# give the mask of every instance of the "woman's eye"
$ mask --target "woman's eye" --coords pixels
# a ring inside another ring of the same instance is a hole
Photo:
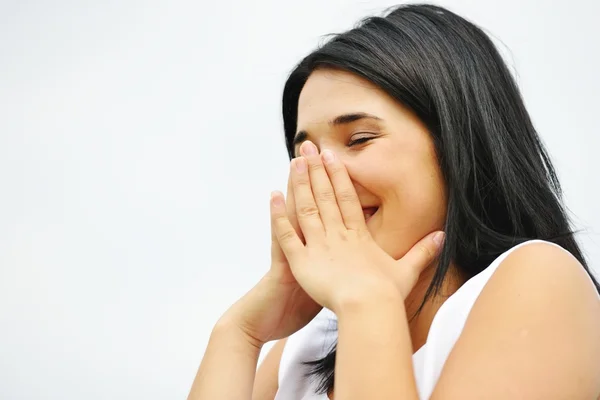
[[[365,143],[366,142],[375,138],[375,136],[361,136],[363,137],[358,137],[354,139],[351,139],[349,143],[348,144],[349,147]]]

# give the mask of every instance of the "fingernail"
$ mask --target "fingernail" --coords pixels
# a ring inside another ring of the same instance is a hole
[[[444,241],[445,237],[445,233],[443,232],[438,232],[433,236],[433,240],[435,244],[439,247],[441,247]]]
[[[335,155],[334,154],[331,150],[326,149],[321,152],[324,162],[328,164],[333,163],[335,159]]]
[[[306,159],[302,157],[299,157],[293,160],[295,165],[296,171],[300,173],[304,173],[306,170]]]
[[[283,200],[281,196],[276,192],[272,192],[271,195],[271,200],[274,206],[277,207],[281,207],[283,204]]]
[[[309,141],[305,141],[302,146],[302,148],[301,148],[305,155],[309,155],[310,156],[315,155],[319,152],[318,151],[316,147],[313,143]]]

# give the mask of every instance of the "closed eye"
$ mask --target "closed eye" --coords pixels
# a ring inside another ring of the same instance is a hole
[[[358,145],[368,142],[368,141],[373,139],[377,137],[375,136],[363,136],[355,139],[352,139],[348,144],[349,148],[350,147]]]

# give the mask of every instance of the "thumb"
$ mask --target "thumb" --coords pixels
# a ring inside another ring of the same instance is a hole
[[[402,263],[403,266],[400,270],[404,271],[410,275],[414,280],[413,284],[415,284],[419,276],[437,257],[440,253],[444,243],[445,235],[444,231],[437,231],[428,235],[415,244],[398,262]]]

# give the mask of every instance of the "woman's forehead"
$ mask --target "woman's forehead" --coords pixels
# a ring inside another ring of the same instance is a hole
[[[317,70],[310,75],[300,94],[298,105],[298,125],[321,124],[327,123],[340,115],[350,114],[359,112],[373,114],[380,112],[387,102],[391,101],[385,93],[372,83],[349,72],[333,70]]]

